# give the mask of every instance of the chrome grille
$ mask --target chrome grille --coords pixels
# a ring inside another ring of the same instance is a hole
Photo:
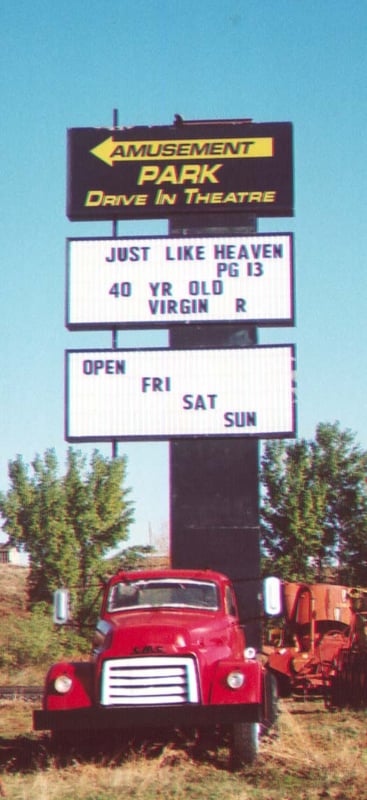
[[[199,702],[199,696],[196,669],[194,659],[189,657],[162,657],[141,657],[109,660],[104,662],[102,670],[101,693],[101,704],[106,706],[115,705],[150,705],[195,703]]]

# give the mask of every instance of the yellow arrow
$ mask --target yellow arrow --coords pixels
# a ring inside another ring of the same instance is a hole
[[[110,166],[113,166],[114,159],[111,154],[115,148],[115,142],[112,136],[105,140],[89,151],[98,158],[103,161]]]
[[[240,138],[206,139],[137,140],[125,141],[114,140],[111,136],[90,150],[92,154],[111,167],[117,162],[134,161],[147,161],[195,159],[251,158],[272,157],[274,154],[273,137],[244,137]]]

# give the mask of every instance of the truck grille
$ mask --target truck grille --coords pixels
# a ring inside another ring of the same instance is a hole
[[[104,662],[102,671],[101,692],[101,704],[106,706],[115,705],[150,705],[195,703],[199,702],[198,684],[195,663],[193,658],[169,657],[137,657],[125,659],[115,659]]]

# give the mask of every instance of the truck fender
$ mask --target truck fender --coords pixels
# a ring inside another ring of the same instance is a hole
[[[44,710],[61,710],[91,707],[93,704],[93,675],[94,665],[89,662],[59,662],[51,667],[47,675],[46,679],[43,703]],[[70,688],[66,691],[58,691],[55,682],[64,677],[68,679],[65,683],[70,684]]]
[[[209,702],[212,704],[226,704],[249,703],[261,704],[262,698],[263,674],[264,670],[261,664],[255,660],[250,660],[242,662],[227,660],[219,662],[214,673],[213,682],[211,689]],[[233,673],[239,673],[243,675],[243,684],[237,688],[231,688],[228,683],[228,676]]]

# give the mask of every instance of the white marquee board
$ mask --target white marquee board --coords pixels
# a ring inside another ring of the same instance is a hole
[[[118,439],[163,439],[198,436],[251,436],[255,437],[292,436],[295,432],[294,365],[294,348],[291,344],[238,349],[232,348],[187,350],[155,349],[133,350],[72,350],[66,352],[66,440],[71,441],[90,441]]]
[[[250,236],[122,238],[90,239],[67,239],[67,270],[66,325],[70,330],[87,329],[150,327],[163,327],[190,322],[201,324],[208,322],[255,322],[266,324],[291,325],[294,321],[293,286],[293,235],[269,233]]]

